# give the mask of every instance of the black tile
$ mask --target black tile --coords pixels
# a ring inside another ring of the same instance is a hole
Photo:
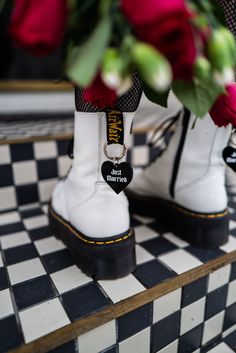
[[[146,145],[147,135],[146,133],[137,133],[133,135],[134,142],[134,146],[145,145]]]
[[[105,296],[96,283],[90,283],[86,285],[66,293],[62,295],[63,305],[68,315],[72,321],[76,320],[84,316],[97,311],[111,304],[111,301]]]
[[[39,180],[49,179],[50,178],[54,178],[58,177],[58,175],[57,160],[54,158],[50,159],[37,160],[37,167]]]
[[[216,336],[205,344],[201,349],[201,353],[205,353],[210,351],[213,348],[222,342],[221,339],[221,334],[220,334]],[[221,353],[223,353],[222,351]]]
[[[30,230],[31,231],[28,231],[30,237],[32,241],[35,241],[49,236],[53,234],[52,233],[49,226],[46,226],[42,227]]]
[[[24,144],[18,144],[10,145],[11,158],[13,162],[17,161],[21,161],[30,160],[34,159],[33,146],[33,144],[31,143],[28,143]]]
[[[11,165],[5,164],[7,165],[0,165],[0,187],[10,186],[14,184],[13,180],[13,176],[12,169]]]
[[[142,223],[131,216],[130,221],[130,226],[132,227],[136,227],[142,225]]]
[[[185,335],[180,336],[179,343],[178,353],[191,353],[200,347],[202,338],[203,328],[203,324],[202,324],[184,334]]]
[[[12,248],[4,250],[4,252],[6,263],[8,266],[14,264],[24,261],[34,258],[38,257],[38,254],[35,248],[34,244],[30,243],[25,245],[19,246]]]
[[[235,353],[236,351],[236,332],[234,332],[232,333],[226,337],[225,336],[224,340],[230,348],[232,348]]]
[[[19,223],[13,223],[1,226],[0,227],[0,236],[9,234],[19,232],[23,230],[25,230],[24,226],[22,222],[17,222]]]
[[[60,140],[62,141],[57,141],[57,146],[58,154],[61,155],[67,155],[68,147],[71,141],[72,140]]]
[[[4,267],[1,267],[0,270],[0,290],[6,289],[8,286],[7,278],[6,273],[6,271]]]
[[[133,164],[132,159],[132,153],[130,149],[128,149],[126,154],[126,158],[127,162]]]
[[[17,323],[14,315],[11,316],[4,319],[0,320],[0,353],[2,353],[12,349],[18,346],[23,343],[23,338],[18,329]]]
[[[74,265],[74,261],[73,261],[69,251],[68,249],[64,249],[59,251],[44,255],[45,256],[42,256],[43,261],[46,267],[48,272],[51,273],[61,270],[70,266]]]
[[[184,307],[198,300],[206,295],[207,291],[208,276],[203,277],[183,287],[182,292],[182,307]]]
[[[38,191],[37,184],[28,184],[26,185],[16,186],[16,192],[18,204],[21,205],[29,203],[34,203],[39,201],[39,196]]]
[[[196,257],[201,261],[205,263],[209,261],[225,254],[225,252],[221,250],[216,248],[214,249],[207,249],[199,248],[191,246],[188,246],[188,247],[184,249]]]
[[[232,281],[236,279],[236,262],[234,262],[233,264],[232,262],[231,268],[231,272],[230,281]]]
[[[148,262],[147,262],[138,266],[137,268],[133,273],[136,278],[147,288],[153,287],[155,285],[159,283],[175,276],[175,273],[168,269],[158,261],[157,260],[153,260]]]
[[[162,149],[158,146],[154,146],[156,147],[150,148],[149,153],[149,160],[152,161],[156,159],[157,159],[157,156],[158,158],[161,154]]]
[[[136,333],[141,331],[152,324],[152,307],[153,307],[152,303],[149,303],[133,311],[118,318],[118,340],[119,342],[135,334]]]
[[[235,325],[236,321],[236,303],[235,303],[230,306],[226,308],[225,312],[224,321],[223,331],[227,330],[229,328],[234,325]]]
[[[21,211],[21,214],[23,218],[29,218],[34,216],[43,215],[44,213],[40,207],[36,207],[38,208],[33,208],[29,210]]]
[[[156,222],[153,222],[147,225],[149,226],[149,227],[158,233],[161,234],[165,233],[170,231],[170,227],[169,229],[168,225],[164,224],[159,221],[154,221]]]
[[[180,323],[180,311],[177,312],[169,316],[154,324],[151,329],[151,353],[153,353],[159,350],[169,344],[175,340],[176,340],[179,335]]]
[[[174,250],[178,248],[172,243],[166,239],[160,236],[159,237],[146,241],[142,242],[141,245],[149,252],[155,256],[159,256],[172,250]]]
[[[228,289],[228,285],[226,285],[224,286],[219,288],[207,294],[206,303],[205,320],[207,320],[223,310],[224,310],[226,303]]]
[[[17,284],[12,287],[13,292],[18,310],[21,310],[25,308],[41,302],[47,300],[56,296],[56,294],[51,283],[50,279],[45,275],[31,280],[25,281],[27,282]]]
[[[65,344],[61,345],[61,346],[47,352],[50,353],[77,353],[78,351],[77,347],[77,343],[76,340],[72,340],[74,341],[71,341]]]

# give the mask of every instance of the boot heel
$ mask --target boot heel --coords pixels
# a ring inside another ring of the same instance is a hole
[[[123,256],[114,257],[110,258],[103,259],[99,258],[93,258],[87,257],[75,251],[71,250],[72,257],[75,263],[81,270],[83,272],[89,276],[96,280],[103,279],[115,279],[123,277],[127,275],[134,270],[136,265],[135,254],[135,248],[134,246],[130,253]]]
[[[51,230],[56,237],[63,241],[65,245],[69,248],[76,265],[87,275],[97,280],[102,279],[116,279],[127,275],[135,269],[136,265],[134,232],[131,229],[127,232],[113,237],[101,239],[87,237],[74,228],[68,222],[63,219],[50,208],[49,209],[49,222]]]

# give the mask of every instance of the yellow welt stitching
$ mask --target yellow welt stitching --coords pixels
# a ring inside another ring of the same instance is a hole
[[[88,240],[83,237],[82,237],[80,233],[75,231],[72,227],[65,222],[50,208],[49,210],[54,218],[55,218],[61,223],[68,229],[77,237],[84,242],[89,244],[102,245],[107,245],[111,244],[125,240],[131,236],[132,235],[132,231],[130,229],[130,232],[126,235],[120,238],[114,240],[108,241],[93,241]]]
[[[208,215],[204,214],[196,213],[186,210],[182,209],[182,208],[175,205],[171,204],[171,208],[172,207],[178,210],[183,213],[188,214],[196,218],[213,218],[222,217],[228,214],[228,211],[227,210],[222,213]]]

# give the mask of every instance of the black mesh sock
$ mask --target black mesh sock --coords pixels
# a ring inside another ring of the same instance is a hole
[[[133,83],[132,87],[124,94],[118,97],[115,108],[124,112],[133,112],[137,110],[141,97],[142,91],[142,87],[141,82],[137,73],[135,73],[132,77]],[[104,111],[104,109],[100,109],[89,103],[84,101],[83,96],[83,89],[76,87],[75,90],[75,103],[76,109],[77,111],[86,112],[95,112]]]

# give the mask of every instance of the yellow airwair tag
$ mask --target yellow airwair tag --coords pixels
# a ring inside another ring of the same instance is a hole
[[[106,110],[107,130],[107,144],[119,144],[123,145],[124,141],[124,130],[123,115],[122,111],[109,109],[110,110]]]

